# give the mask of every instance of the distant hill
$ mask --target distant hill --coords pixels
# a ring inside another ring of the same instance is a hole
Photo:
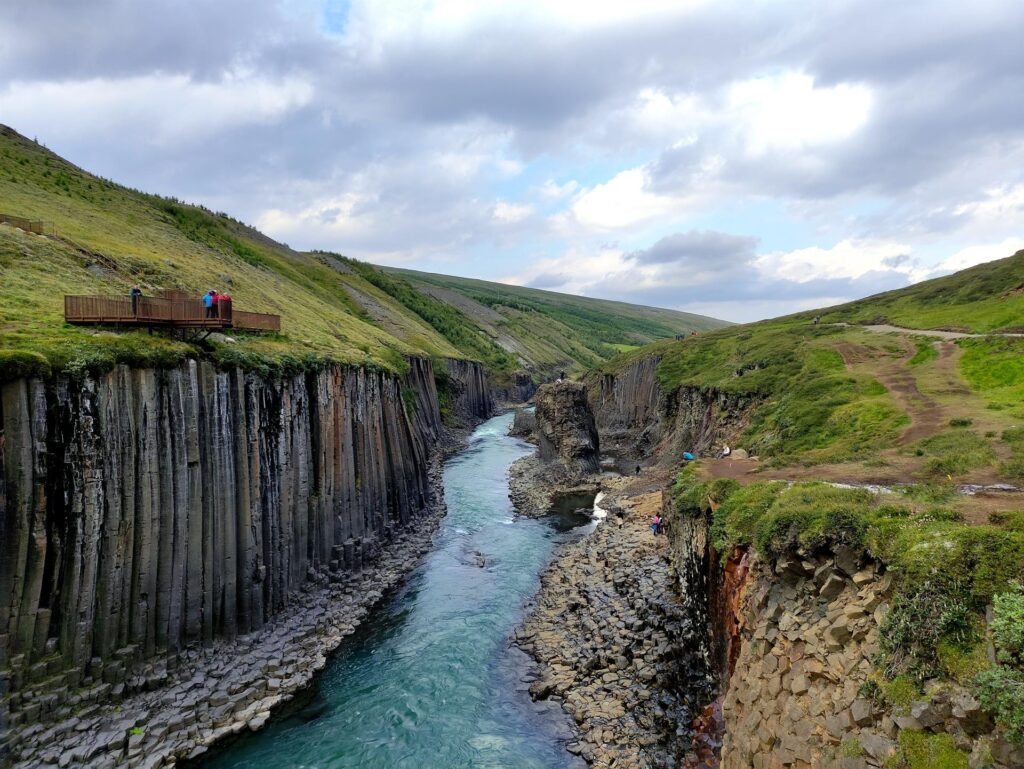
[[[47,222],[45,236],[0,223],[0,374],[5,378],[50,370],[100,369],[121,362],[150,365],[170,364],[197,353],[248,367],[308,368],[332,361],[400,369],[407,354],[482,360],[496,376],[522,369],[543,375],[559,368],[581,371],[630,346],[723,323],[698,316],[528,290],[507,289],[480,282],[495,289],[488,313],[472,294],[446,294],[418,273],[412,283],[404,275],[329,253],[296,251],[225,214],[127,188],[84,171],[12,129],[0,125],[0,213]],[[157,334],[70,326],[63,323],[63,294],[125,295],[135,283],[147,294],[171,287],[199,295],[210,288],[231,291],[236,309],[281,314],[282,334],[266,336],[232,333],[230,340],[216,335],[200,347]]]
[[[552,370],[567,366],[573,369],[593,367],[615,354],[658,340],[728,326],[727,322],[689,313],[566,294],[474,279],[448,276],[403,269],[385,268],[388,272],[405,278],[420,292],[459,309],[500,346],[533,367]]]

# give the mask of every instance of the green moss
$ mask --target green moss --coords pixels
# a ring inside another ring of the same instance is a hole
[[[903,730],[899,733],[897,754],[888,766],[894,769],[969,769],[968,755],[956,749],[954,738],[948,734],[930,734],[918,731]]]
[[[864,749],[856,739],[845,739],[840,746],[840,755],[844,757],[855,758],[865,755]]]
[[[936,652],[940,670],[947,676],[964,686],[971,685],[979,673],[991,667],[987,653],[987,644],[984,640],[965,647],[947,640],[941,640],[936,646]],[[983,637],[980,632],[975,634],[975,638]]]
[[[825,484],[795,484],[781,492],[766,515],[757,523],[754,540],[759,552],[776,556],[800,547],[810,550],[843,543],[860,549],[864,546],[868,522],[866,514],[874,496],[866,490],[839,488]]]
[[[883,701],[898,715],[908,714],[912,702],[922,698],[922,693],[920,687],[914,679],[906,675],[898,675],[890,679],[881,679],[878,684]]]

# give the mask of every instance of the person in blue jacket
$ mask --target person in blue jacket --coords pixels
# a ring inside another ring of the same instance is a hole
[[[202,301],[205,308],[205,312],[206,318],[211,318],[215,317],[214,296],[214,290],[209,290],[203,297]]]

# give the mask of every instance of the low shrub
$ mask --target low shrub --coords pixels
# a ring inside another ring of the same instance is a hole
[[[1024,586],[1020,582],[1012,583],[1009,591],[995,596],[993,600],[993,620],[991,626],[993,641],[997,649],[997,658],[1000,663],[1024,670]]]
[[[1002,665],[997,665],[979,674],[976,680],[978,699],[984,707],[993,713],[996,719],[1006,731],[1007,737],[1016,743],[1024,743],[1024,673]]]
[[[930,583],[925,583],[906,593],[897,593],[894,597],[890,609],[880,629],[881,648],[886,658],[885,672],[887,677],[906,675],[920,682],[941,672],[938,648],[940,643],[952,644],[959,648],[971,646],[975,638],[974,616],[969,605],[958,593]]]

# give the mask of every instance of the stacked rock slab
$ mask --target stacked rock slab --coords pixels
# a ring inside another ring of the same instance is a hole
[[[290,377],[267,378],[192,361],[168,370],[118,368],[104,375],[79,379],[17,380],[3,385],[0,399],[2,483],[0,489],[0,681],[3,709],[13,725],[24,720],[20,690],[67,692],[101,677],[115,689],[137,663],[200,644],[254,632],[288,609],[299,587],[358,568],[374,556],[429,503],[428,457],[442,428],[430,360],[414,360],[404,380],[381,372],[339,367]],[[32,719],[45,720],[44,702],[35,701]]]
[[[741,646],[723,703],[725,736],[721,752],[721,769],[795,767],[833,769],[862,769],[890,766],[896,755],[902,730],[949,735],[970,766],[1014,767],[1024,765],[1024,752],[1010,744],[995,728],[995,723],[968,690],[949,682],[926,687],[926,696],[905,706],[889,706],[868,695],[879,653],[879,629],[886,614],[891,580],[882,566],[840,545],[834,551],[784,558],[772,565],[755,560],[741,600]]]
[[[587,399],[587,387],[579,382],[560,382],[542,386],[536,393],[536,408],[535,412],[540,458],[545,463],[559,462],[571,475],[582,475],[600,472],[599,439],[594,417]]]

